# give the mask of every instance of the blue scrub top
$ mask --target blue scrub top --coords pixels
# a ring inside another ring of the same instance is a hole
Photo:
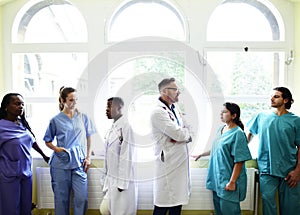
[[[73,118],[71,120],[65,113],[61,112],[49,121],[50,123],[46,131],[44,138],[44,142],[53,142],[54,138],[56,138],[57,146],[66,148],[68,152],[61,152],[59,153],[53,152],[53,154],[50,161],[50,165],[55,168],[66,169],[73,169],[81,166],[86,156],[85,148],[87,143],[87,138],[96,132],[93,125],[91,121],[85,114],[76,112]]]
[[[239,177],[236,182],[236,191],[225,191],[226,184],[230,181],[233,169],[235,163],[249,160],[252,158],[249,150],[247,141],[246,136],[242,129],[238,126],[229,130],[223,134],[221,133],[224,126],[221,126],[218,131],[212,147],[210,161],[208,169],[208,175],[206,184],[206,188],[210,190],[215,191],[220,198],[230,201],[235,202],[239,202],[245,199],[246,195],[247,183],[247,178],[245,164],[244,164],[241,172]]]
[[[259,135],[258,164],[259,169],[260,173],[270,174],[271,175],[284,178],[291,171],[296,167],[297,161],[297,156],[298,150],[296,146],[300,146],[300,118],[294,114],[290,112],[286,114],[279,116],[273,112],[261,112],[247,123],[247,125],[251,133],[255,135],[257,134]]]
[[[22,121],[20,125],[18,125],[13,122],[4,119],[0,119],[0,179],[10,179],[8,178],[14,179],[15,177],[26,176],[31,176],[32,172],[31,167],[32,159],[30,151],[31,151],[32,145],[36,141],[30,131],[23,126]]]

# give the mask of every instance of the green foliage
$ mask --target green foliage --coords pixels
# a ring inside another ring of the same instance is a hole
[[[264,65],[261,58],[259,56],[256,52],[255,54],[247,53],[247,55],[240,53],[236,53],[236,61],[232,73],[232,82],[231,95],[266,95],[272,88],[272,77],[271,79],[269,71],[265,71]]]
[[[185,71],[183,60],[179,55],[174,55],[176,56],[172,56],[172,59],[159,56],[149,56],[137,59],[136,58],[134,68],[135,74],[134,85],[136,91],[143,92],[148,95],[158,94],[157,85],[159,81],[164,78],[170,77],[174,77],[179,85],[181,85],[184,83]]]
[[[270,105],[265,103],[239,103],[239,105],[241,109],[241,118],[243,122],[247,122],[248,121],[258,113],[262,111],[264,111],[270,109]]]

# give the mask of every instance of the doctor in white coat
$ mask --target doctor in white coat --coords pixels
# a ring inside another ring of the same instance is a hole
[[[105,165],[105,171],[106,175],[103,190],[105,194],[104,198],[100,206],[100,211],[102,215],[136,215],[137,207],[137,193],[136,184],[134,180],[135,168],[133,159],[134,153],[134,141],[132,129],[122,113],[122,109],[124,105],[123,100],[119,97],[113,97],[109,99],[108,98],[106,112],[108,119],[113,119],[114,121],[106,137],[105,144],[106,148]]]
[[[175,104],[178,100],[180,92],[174,78],[170,78],[168,79],[163,79],[158,86],[161,97],[160,95],[157,106],[153,111],[151,117],[152,131],[154,140],[156,161],[155,167],[154,196],[154,210],[153,215],[165,215],[169,210],[169,215],[180,215],[181,213],[182,205],[188,204],[190,191],[189,164],[189,156],[187,143],[191,141],[191,135],[188,128],[185,127],[181,114],[178,108]]]

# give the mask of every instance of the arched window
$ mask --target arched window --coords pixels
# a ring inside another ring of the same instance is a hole
[[[226,0],[215,9],[208,22],[207,35],[207,40],[210,41],[273,41],[284,40],[285,31],[284,30],[283,22],[277,10],[270,4],[264,4],[260,1],[246,0]]]
[[[19,11],[14,21],[12,31],[12,42],[16,44],[17,52],[12,54],[13,68],[13,74],[16,78],[13,84],[16,89],[25,92],[25,96],[39,96],[43,97],[45,95],[56,96],[59,89],[62,85],[76,86],[79,77],[87,65],[87,53],[70,48],[66,48],[68,43],[74,44],[87,42],[87,29],[85,21],[76,7],[64,0],[55,0],[53,1],[30,1]],[[23,52],[22,46],[17,44],[31,43],[31,45]]]
[[[88,54],[85,47],[88,41],[87,26],[83,17],[77,8],[69,2],[64,0],[34,0],[26,3],[18,12],[14,20],[11,36],[11,40],[14,48],[11,53],[12,65],[12,90],[21,92],[26,98],[26,113],[37,138],[42,139],[45,131],[39,128],[46,128],[50,118],[58,113],[57,102],[59,90],[61,86],[70,86],[78,89],[77,84],[81,78],[81,74],[87,66],[88,62]],[[41,146],[45,151],[49,150],[49,154],[52,152],[46,147]]]
[[[244,123],[248,121],[258,112],[270,108],[269,101],[269,95],[275,85],[286,85],[285,68],[285,58],[284,47],[278,47],[278,41],[284,41],[285,30],[282,18],[274,6],[269,1],[247,0],[225,0],[214,10],[209,19],[207,27],[207,41],[216,46],[212,48],[206,48],[205,52],[206,58],[220,82],[219,88],[221,88],[226,100],[238,103],[241,108],[241,117]],[[255,158],[257,151],[257,144],[251,144],[253,155]]]
[[[108,23],[107,34],[107,41],[111,42],[120,41],[132,38],[139,37],[151,36],[171,38],[176,40],[183,41],[187,40],[187,25],[183,17],[179,11],[170,3],[166,1],[160,0],[147,1],[143,0],[132,0],[120,6],[112,16]]]
[[[155,0],[151,1],[143,0],[134,0],[126,2],[115,11],[107,24],[107,33],[106,38],[107,42],[116,42],[139,37],[162,37],[182,41],[186,41],[188,37],[187,25],[184,18],[179,11],[170,2],[162,0]],[[108,94],[114,95],[124,83],[128,82],[128,79],[140,80],[134,83],[135,88],[139,88],[143,93],[136,98],[129,108],[128,112],[131,125],[136,133],[138,134],[136,138],[142,138],[144,143],[152,143],[151,139],[149,135],[150,131],[150,115],[145,113],[151,113],[151,110],[158,99],[155,81],[153,79],[150,87],[147,81],[140,77],[149,74],[153,74],[152,80],[157,73],[162,74],[168,77],[173,75],[182,85],[185,79],[185,71],[183,67],[173,62],[169,61],[164,58],[149,56],[141,56],[117,67],[108,77],[107,84],[109,90]],[[152,148],[154,146],[145,144],[138,147],[138,160],[143,161],[153,159]],[[98,125],[102,127],[100,131],[105,130],[102,125]],[[94,117],[101,119],[102,115]],[[96,99],[100,102],[101,98]]]
[[[87,42],[87,30],[85,22],[82,16],[78,10],[73,5],[66,1],[62,0],[56,0],[52,1],[41,1],[36,3],[30,2],[24,6],[17,16],[14,23],[12,35],[12,43],[53,43],[76,42]]]

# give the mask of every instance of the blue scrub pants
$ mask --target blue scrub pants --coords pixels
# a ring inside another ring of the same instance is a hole
[[[52,179],[52,188],[54,193],[55,209],[55,214],[62,215],[69,215],[70,211],[70,195],[72,189],[74,196],[74,215],[84,215],[87,209],[88,199],[88,191],[87,174],[84,172],[82,166],[75,169],[61,169],[50,167],[50,171]]]
[[[16,177],[8,180],[5,178],[1,178],[3,176],[0,176],[0,211],[0,215],[31,215],[32,195],[32,177]]]
[[[213,201],[216,214],[217,215],[241,215],[240,203],[229,201],[221,198],[217,196],[217,193],[213,191]]]
[[[281,215],[293,215],[300,214],[300,188],[299,184],[296,188],[289,188],[287,182],[282,178],[273,176],[266,174],[260,174],[260,189],[262,196],[263,215],[277,215],[276,193],[278,189],[279,203],[279,210]]]

